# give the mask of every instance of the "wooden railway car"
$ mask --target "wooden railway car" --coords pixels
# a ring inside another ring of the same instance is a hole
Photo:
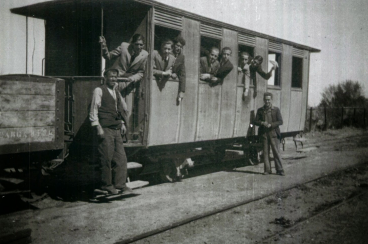
[[[249,134],[252,118],[257,108],[263,105],[263,93],[269,91],[274,95],[273,104],[281,108],[284,121],[281,130],[284,137],[294,135],[303,131],[307,105],[310,54],[320,50],[252,31],[171,7],[154,1],[142,0],[128,0],[124,1],[110,0],[78,0],[60,0],[35,4],[10,10],[14,13],[46,20],[45,76],[61,78],[65,80],[65,134],[71,143],[70,149],[79,148],[74,151],[84,157],[91,146],[91,131],[88,120],[88,108],[94,88],[102,83],[102,71],[112,65],[102,59],[98,37],[104,35],[110,51],[115,48],[123,41],[128,42],[134,34],[139,33],[146,37],[145,48],[150,54],[157,49],[164,38],[174,38],[180,34],[186,41],[184,49],[186,72],[186,89],[184,98],[179,105],[176,101],[178,90],[178,80],[168,80],[163,86],[159,86],[153,75],[152,55],[150,55],[144,78],[139,83],[133,84],[128,94],[124,94],[130,110],[128,141],[125,146],[130,160],[142,162],[148,171],[163,162],[175,162],[177,167],[186,158],[201,155],[214,155],[219,158],[224,155],[226,148],[230,148],[236,143],[240,143],[245,151],[253,137]],[[231,61],[235,67],[225,79],[222,85],[212,87],[199,79],[199,61],[204,49],[211,49],[212,45],[221,48],[226,46],[232,49]],[[241,98],[244,87],[237,72],[238,56],[241,51],[246,51],[254,56],[261,55],[264,59],[262,66],[263,70],[269,70],[269,60],[279,61],[279,68],[270,80],[266,81],[257,74],[257,97],[253,97],[255,86],[251,85],[249,96],[245,99]]]

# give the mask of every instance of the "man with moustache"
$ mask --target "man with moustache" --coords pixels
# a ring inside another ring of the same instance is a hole
[[[120,93],[116,90],[117,83],[117,79],[119,71],[116,69],[111,69],[104,72],[105,83],[101,86],[94,89],[89,116],[89,118],[92,126],[96,131],[98,138],[98,150],[100,162],[101,176],[100,186],[99,190],[106,191],[110,194],[130,193],[133,191],[126,185],[127,173],[127,160],[123,144],[123,136],[127,131],[127,117],[128,113],[126,104]]]

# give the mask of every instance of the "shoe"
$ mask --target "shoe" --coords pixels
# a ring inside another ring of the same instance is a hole
[[[285,176],[285,173],[283,172],[278,172],[277,174],[281,176]]]
[[[263,175],[268,175],[273,173],[268,172],[264,172]]]
[[[119,194],[119,191],[115,188],[112,186],[108,186],[110,187],[101,187],[101,190],[106,191],[110,194],[115,195]]]
[[[125,187],[117,188],[115,189],[118,189],[120,192],[120,194],[125,193],[131,193],[134,191],[132,189],[127,186],[123,186]]]

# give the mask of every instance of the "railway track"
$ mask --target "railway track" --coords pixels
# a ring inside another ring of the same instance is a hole
[[[263,201],[271,202],[273,196],[277,197],[300,187],[302,185],[297,185],[292,187],[288,188],[281,192],[273,193],[269,195],[254,199],[231,204],[223,208],[208,212],[177,222],[172,223],[164,227],[147,232],[129,239],[124,239],[116,243],[121,244],[130,243],[134,243],[138,244],[143,243],[155,243],[160,239],[159,235],[167,236],[170,235],[174,235],[175,231],[182,232],[181,228],[187,226],[187,228],[192,228],[197,225],[201,225],[201,222],[212,222],[209,218],[214,218],[214,216],[230,214],[232,212],[238,212],[235,209],[241,208],[251,204],[256,205]],[[280,224],[283,228],[280,230],[275,231],[268,235],[253,241],[262,243],[263,242],[268,243],[278,239],[281,236],[283,236],[294,228],[298,228],[302,224],[310,222],[324,214],[332,211],[341,206],[359,198],[368,193],[367,183],[362,183],[362,187],[346,196],[321,204],[315,208],[317,209],[306,217],[302,217],[295,221],[291,221],[283,218],[276,219],[271,223],[276,224]],[[358,168],[364,168],[368,171],[368,165],[366,163],[361,165],[347,168],[319,178],[303,183],[302,186],[317,184],[321,181],[327,181],[337,175],[356,170]],[[190,224],[194,222],[198,222],[195,224]],[[191,242],[182,242],[186,244]],[[366,178],[368,181],[368,173]],[[236,242],[228,242],[231,243],[238,243]],[[177,243],[181,243],[179,240]]]

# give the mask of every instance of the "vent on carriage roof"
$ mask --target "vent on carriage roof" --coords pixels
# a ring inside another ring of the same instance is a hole
[[[304,56],[304,50],[302,49],[300,49],[293,47],[293,56],[297,56],[302,57]]]
[[[155,24],[160,25],[166,27],[182,30],[182,18],[181,16],[177,16],[173,14],[162,11],[158,9],[155,9],[154,19],[155,23]]]
[[[283,44],[279,43],[273,41],[269,41],[269,50],[270,50],[278,52],[282,52],[282,45]]]
[[[222,37],[222,28],[209,25],[205,24],[202,23],[200,26],[200,34],[203,35],[217,38]]]
[[[254,36],[249,35],[241,33],[239,33],[238,36],[238,41],[240,44],[244,44],[248,46],[255,46],[256,44],[256,37]]]

